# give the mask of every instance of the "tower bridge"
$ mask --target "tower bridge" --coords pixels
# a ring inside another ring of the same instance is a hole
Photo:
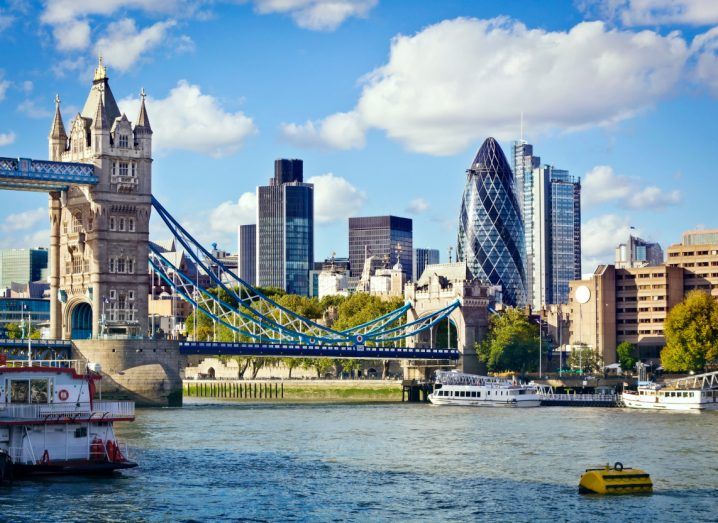
[[[139,111],[134,124],[119,110],[101,59],[83,109],[72,117],[67,133],[58,96],[49,138],[49,161],[0,157],[0,189],[47,192],[49,196],[50,232],[50,339],[44,342],[45,349],[67,349],[67,340],[71,340],[75,356],[107,363],[103,368],[120,390],[165,397],[179,387],[181,356],[203,354],[266,355],[396,359],[421,361],[423,370],[441,362],[458,362],[459,367],[472,370],[476,368],[473,346],[485,326],[486,290],[459,270],[408,287],[405,306],[351,329],[337,330],[304,317],[284,307],[237,277],[190,235],[152,195],[152,130],[142,90]],[[194,342],[181,343],[148,339],[148,299],[151,272],[196,310],[233,332],[237,343]],[[230,301],[226,302],[199,285],[149,242],[149,219],[153,209],[195,264]],[[445,320],[448,327],[446,348],[436,348],[436,335]],[[17,352],[19,347],[0,340],[0,347]]]

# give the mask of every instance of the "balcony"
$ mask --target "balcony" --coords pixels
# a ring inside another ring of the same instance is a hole
[[[134,176],[126,175],[112,175],[111,178],[111,183],[115,185],[117,189],[117,192],[133,192],[137,189],[138,185],[138,178]]]

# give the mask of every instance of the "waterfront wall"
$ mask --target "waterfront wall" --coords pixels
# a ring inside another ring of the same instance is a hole
[[[400,402],[402,398],[402,382],[382,380],[185,380],[183,384],[184,397],[201,398],[211,398],[242,401],[339,401],[350,402],[355,401]]]
[[[103,378],[101,383],[103,398],[134,400],[139,406],[179,406],[182,402],[182,373],[186,364],[179,352],[178,342],[166,340],[73,340],[73,358],[101,364]]]

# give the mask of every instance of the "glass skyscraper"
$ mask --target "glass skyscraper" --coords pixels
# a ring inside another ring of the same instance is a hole
[[[524,234],[520,207],[516,194],[512,171],[501,148],[494,138],[486,138],[467,172],[467,178],[460,209],[457,254],[458,260],[465,261],[475,277],[493,285],[500,286],[504,305],[521,306],[527,304]]]
[[[275,174],[268,186],[260,186],[257,190],[257,235],[256,272],[258,286],[278,287],[291,294],[309,295],[309,273],[313,264],[313,185],[303,183],[303,161],[298,159],[286,160],[275,160]]]
[[[533,262],[534,258],[533,243],[534,232],[533,227],[533,192],[534,180],[533,171],[540,166],[540,157],[534,155],[533,145],[522,139],[513,143],[513,152],[515,187],[524,227],[524,243],[526,251],[526,263],[525,267],[526,277],[526,285],[529,303],[531,303],[533,284]]]
[[[413,236],[413,224],[412,219],[394,216],[376,216],[372,217],[357,217],[349,218],[349,232],[348,230],[350,271],[349,286],[351,290],[355,288],[361,276],[366,256],[375,256],[386,260],[388,265],[392,266],[396,261],[396,254],[399,250],[399,260],[402,265],[408,281],[412,280]]]
[[[0,250],[0,287],[8,287],[13,283],[18,283],[25,284],[42,280],[48,266],[48,249],[4,249]]]
[[[238,226],[238,248],[237,275],[246,282],[252,285],[256,285],[256,224],[245,224]]]
[[[413,265],[412,269],[414,280],[418,281],[427,265],[437,264],[440,263],[440,252],[438,249],[414,248]]]
[[[570,175],[568,171],[555,168],[549,165],[544,165],[533,170],[533,193],[532,214],[525,218],[532,224],[533,232],[532,253],[533,251],[531,302],[535,311],[548,304],[568,303],[569,289],[569,281],[581,279],[581,238],[580,181]]]

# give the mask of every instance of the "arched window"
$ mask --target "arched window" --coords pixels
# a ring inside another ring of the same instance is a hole
[[[135,222],[134,218],[128,218],[128,231],[131,232],[135,232]]]
[[[80,232],[82,227],[82,215],[80,212],[76,212],[73,216],[72,221],[72,232]]]

